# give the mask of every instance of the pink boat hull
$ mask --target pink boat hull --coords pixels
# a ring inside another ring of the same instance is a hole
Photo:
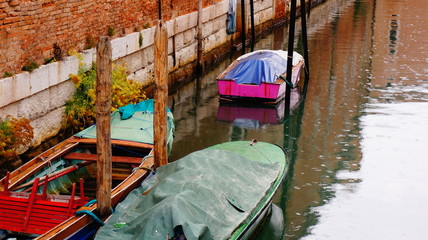
[[[234,100],[241,98],[253,98],[258,99],[261,101],[272,102],[276,102],[280,100],[284,96],[285,92],[285,83],[280,84],[272,83],[263,83],[259,85],[237,84],[235,81],[226,79],[218,79],[217,81],[218,89],[220,97],[227,99]]]

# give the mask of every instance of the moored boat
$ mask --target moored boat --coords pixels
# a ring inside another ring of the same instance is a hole
[[[14,171],[6,175],[0,182],[0,228],[9,232],[23,234],[40,239],[84,239],[94,233],[100,225],[100,220],[96,218],[96,205],[93,201],[96,193],[96,126],[91,126],[39,155]],[[140,185],[145,178],[151,174],[154,163],[153,156],[153,100],[147,100],[136,104],[128,105],[111,114],[112,170],[112,186],[111,201],[113,207],[119,202],[124,199],[129,192]],[[174,127],[172,113],[168,111],[168,147],[171,148],[173,139]]]
[[[269,210],[275,193],[281,184],[288,170],[288,162],[284,150],[275,144],[253,141],[238,141],[219,144],[190,154],[185,157],[158,168],[154,176],[143,182],[142,186],[132,191],[125,200],[118,205],[115,211],[97,233],[95,239],[150,239],[154,240],[179,239],[248,239],[263,221]]]
[[[292,74],[290,83],[286,82],[287,64],[288,52],[281,50],[258,50],[241,56],[231,63],[217,78],[217,83],[220,99],[226,101],[253,101],[274,104],[284,98],[287,84],[294,89],[300,80],[300,74],[301,70],[304,65],[304,60],[302,56],[296,52],[293,52]]]

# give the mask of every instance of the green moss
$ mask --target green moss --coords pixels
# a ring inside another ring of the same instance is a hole
[[[31,72],[36,69],[40,67],[39,66],[36,62],[32,62],[28,63],[22,67],[22,70],[25,71]]]

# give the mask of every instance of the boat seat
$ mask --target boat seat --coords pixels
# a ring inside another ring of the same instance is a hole
[[[93,161],[97,161],[97,156],[96,154],[82,153],[75,152],[71,152],[63,156],[63,159],[68,160],[78,160]],[[143,158],[139,157],[135,157],[119,156],[112,156],[112,162],[119,163],[126,163],[141,164]]]
[[[77,209],[88,202],[88,197],[83,197],[83,189],[80,197],[76,195],[76,183],[73,184],[71,195],[54,195],[46,194],[46,185],[44,188],[42,194],[38,193],[39,185],[39,178],[36,178],[34,183],[31,189],[31,193],[17,192],[11,192],[8,190],[0,192],[0,229],[31,234],[42,234],[46,232],[72,216]],[[79,184],[83,185],[83,181]]]

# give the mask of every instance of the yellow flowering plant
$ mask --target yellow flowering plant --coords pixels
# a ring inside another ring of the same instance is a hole
[[[95,66],[88,71],[84,72],[82,68],[77,75],[69,75],[76,87],[76,91],[73,97],[66,104],[66,128],[70,128],[77,131],[82,130],[86,127],[95,123],[96,110],[95,107],[96,93],[95,89],[96,73]],[[111,91],[112,93],[111,97],[112,101],[112,111],[116,110],[121,107],[131,103],[137,103],[146,99],[146,96],[141,83],[127,79],[126,66],[113,64],[112,69],[112,87]]]
[[[17,155],[16,151],[21,147],[27,145],[34,135],[33,130],[29,120],[25,118],[18,119],[8,116],[4,119],[0,119],[0,158],[8,158]]]

